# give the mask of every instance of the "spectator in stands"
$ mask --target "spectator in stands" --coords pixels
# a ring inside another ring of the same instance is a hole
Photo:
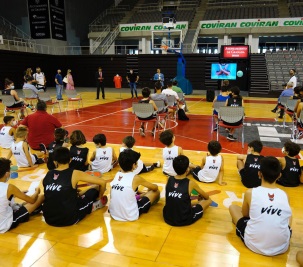
[[[33,74],[33,77],[36,82],[36,88],[39,90],[44,89],[42,90],[46,91],[46,78],[44,73],[42,71],[41,73],[41,68],[39,67],[36,68],[36,73]]]
[[[278,105],[271,111],[275,113],[277,111],[276,107],[281,105],[280,101],[280,97],[284,96],[288,97],[292,97],[294,94],[294,89],[293,82],[289,81],[287,84],[286,89],[281,92],[283,93],[281,93],[279,98],[278,99]],[[284,114],[284,110],[283,107],[280,111],[280,116],[278,118],[282,119]]]
[[[153,78],[155,81],[160,81],[163,88],[164,84],[164,74],[161,73],[160,69],[157,69],[157,71]]]
[[[290,69],[289,74],[290,74],[290,78],[289,82],[292,82],[293,83],[293,87],[294,89],[297,85],[297,77],[295,76],[296,72],[296,70],[294,69]]]
[[[56,89],[57,96],[56,94],[57,100],[64,100],[62,99],[63,83],[63,79],[61,74],[61,70],[59,69],[58,68],[57,73],[55,77]]]
[[[102,97],[104,99],[105,99],[104,86],[104,81],[103,83],[104,78],[103,76],[102,69],[103,68],[99,67],[97,72],[95,74],[97,90],[96,100],[99,99],[100,89],[101,87]]]
[[[67,78],[66,90],[74,90],[75,88],[74,89],[74,84],[73,77],[71,73],[72,72],[69,68],[67,71],[66,79]]]
[[[134,73],[133,69],[130,69],[130,71],[127,75],[126,77],[127,81],[129,84],[131,91],[132,98],[134,98],[134,92],[136,96],[136,100],[138,98],[137,94],[136,83],[138,82],[139,78],[139,76],[138,75]]]
[[[28,116],[22,121],[22,125],[27,126],[29,131],[28,137],[27,139],[29,144],[32,149],[36,150],[40,150],[40,144],[44,144],[47,148],[50,143],[54,141],[54,132],[56,128],[62,127],[62,124],[58,120],[58,119],[51,115],[46,112],[47,106],[44,101],[40,100],[36,106],[37,111],[34,113]]]

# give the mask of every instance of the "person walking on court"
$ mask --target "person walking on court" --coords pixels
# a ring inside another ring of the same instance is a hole
[[[99,99],[100,89],[101,87],[102,94],[102,98],[105,99],[104,86],[104,81],[103,83],[104,78],[103,76],[102,69],[103,68],[99,67],[97,72],[95,74],[96,81],[97,91],[96,99]]]
[[[136,98],[138,98],[137,94],[136,83],[138,82],[139,78],[139,76],[133,72],[133,69],[130,69],[130,71],[127,75],[126,77],[127,81],[129,84],[131,91],[132,98],[134,98],[134,92],[136,96]]]

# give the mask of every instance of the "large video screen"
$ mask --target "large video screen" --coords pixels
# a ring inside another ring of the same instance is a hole
[[[245,59],[249,57],[249,46],[247,45],[229,45],[227,46],[222,46],[221,49],[221,57],[225,59]]]
[[[228,80],[236,80],[237,66],[237,64],[235,63],[212,63],[211,66],[211,79]]]

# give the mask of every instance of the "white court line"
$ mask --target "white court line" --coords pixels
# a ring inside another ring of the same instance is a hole
[[[65,125],[65,127],[68,127],[80,124],[84,122],[92,121],[93,120],[107,116],[115,114],[121,112],[122,112],[126,109],[122,109],[124,110],[121,110],[114,112],[99,116],[95,117],[90,119],[84,120],[83,121],[68,125]]]

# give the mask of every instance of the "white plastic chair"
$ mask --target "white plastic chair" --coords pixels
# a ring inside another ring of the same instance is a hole
[[[48,92],[39,92],[38,94],[38,98],[41,100],[45,101],[45,102],[47,105],[52,107],[51,110],[51,114],[53,114],[54,107],[56,104],[58,108],[61,113],[61,109],[59,101],[58,101],[54,98],[52,98]]]
[[[76,102],[74,101],[78,102],[78,108],[75,110],[78,111],[80,107],[80,103],[82,108],[83,108],[83,103],[82,99],[81,94],[77,93],[76,90],[65,90],[65,93],[67,97],[67,104],[66,109],[68,108],[69,104],[69,102]]]

